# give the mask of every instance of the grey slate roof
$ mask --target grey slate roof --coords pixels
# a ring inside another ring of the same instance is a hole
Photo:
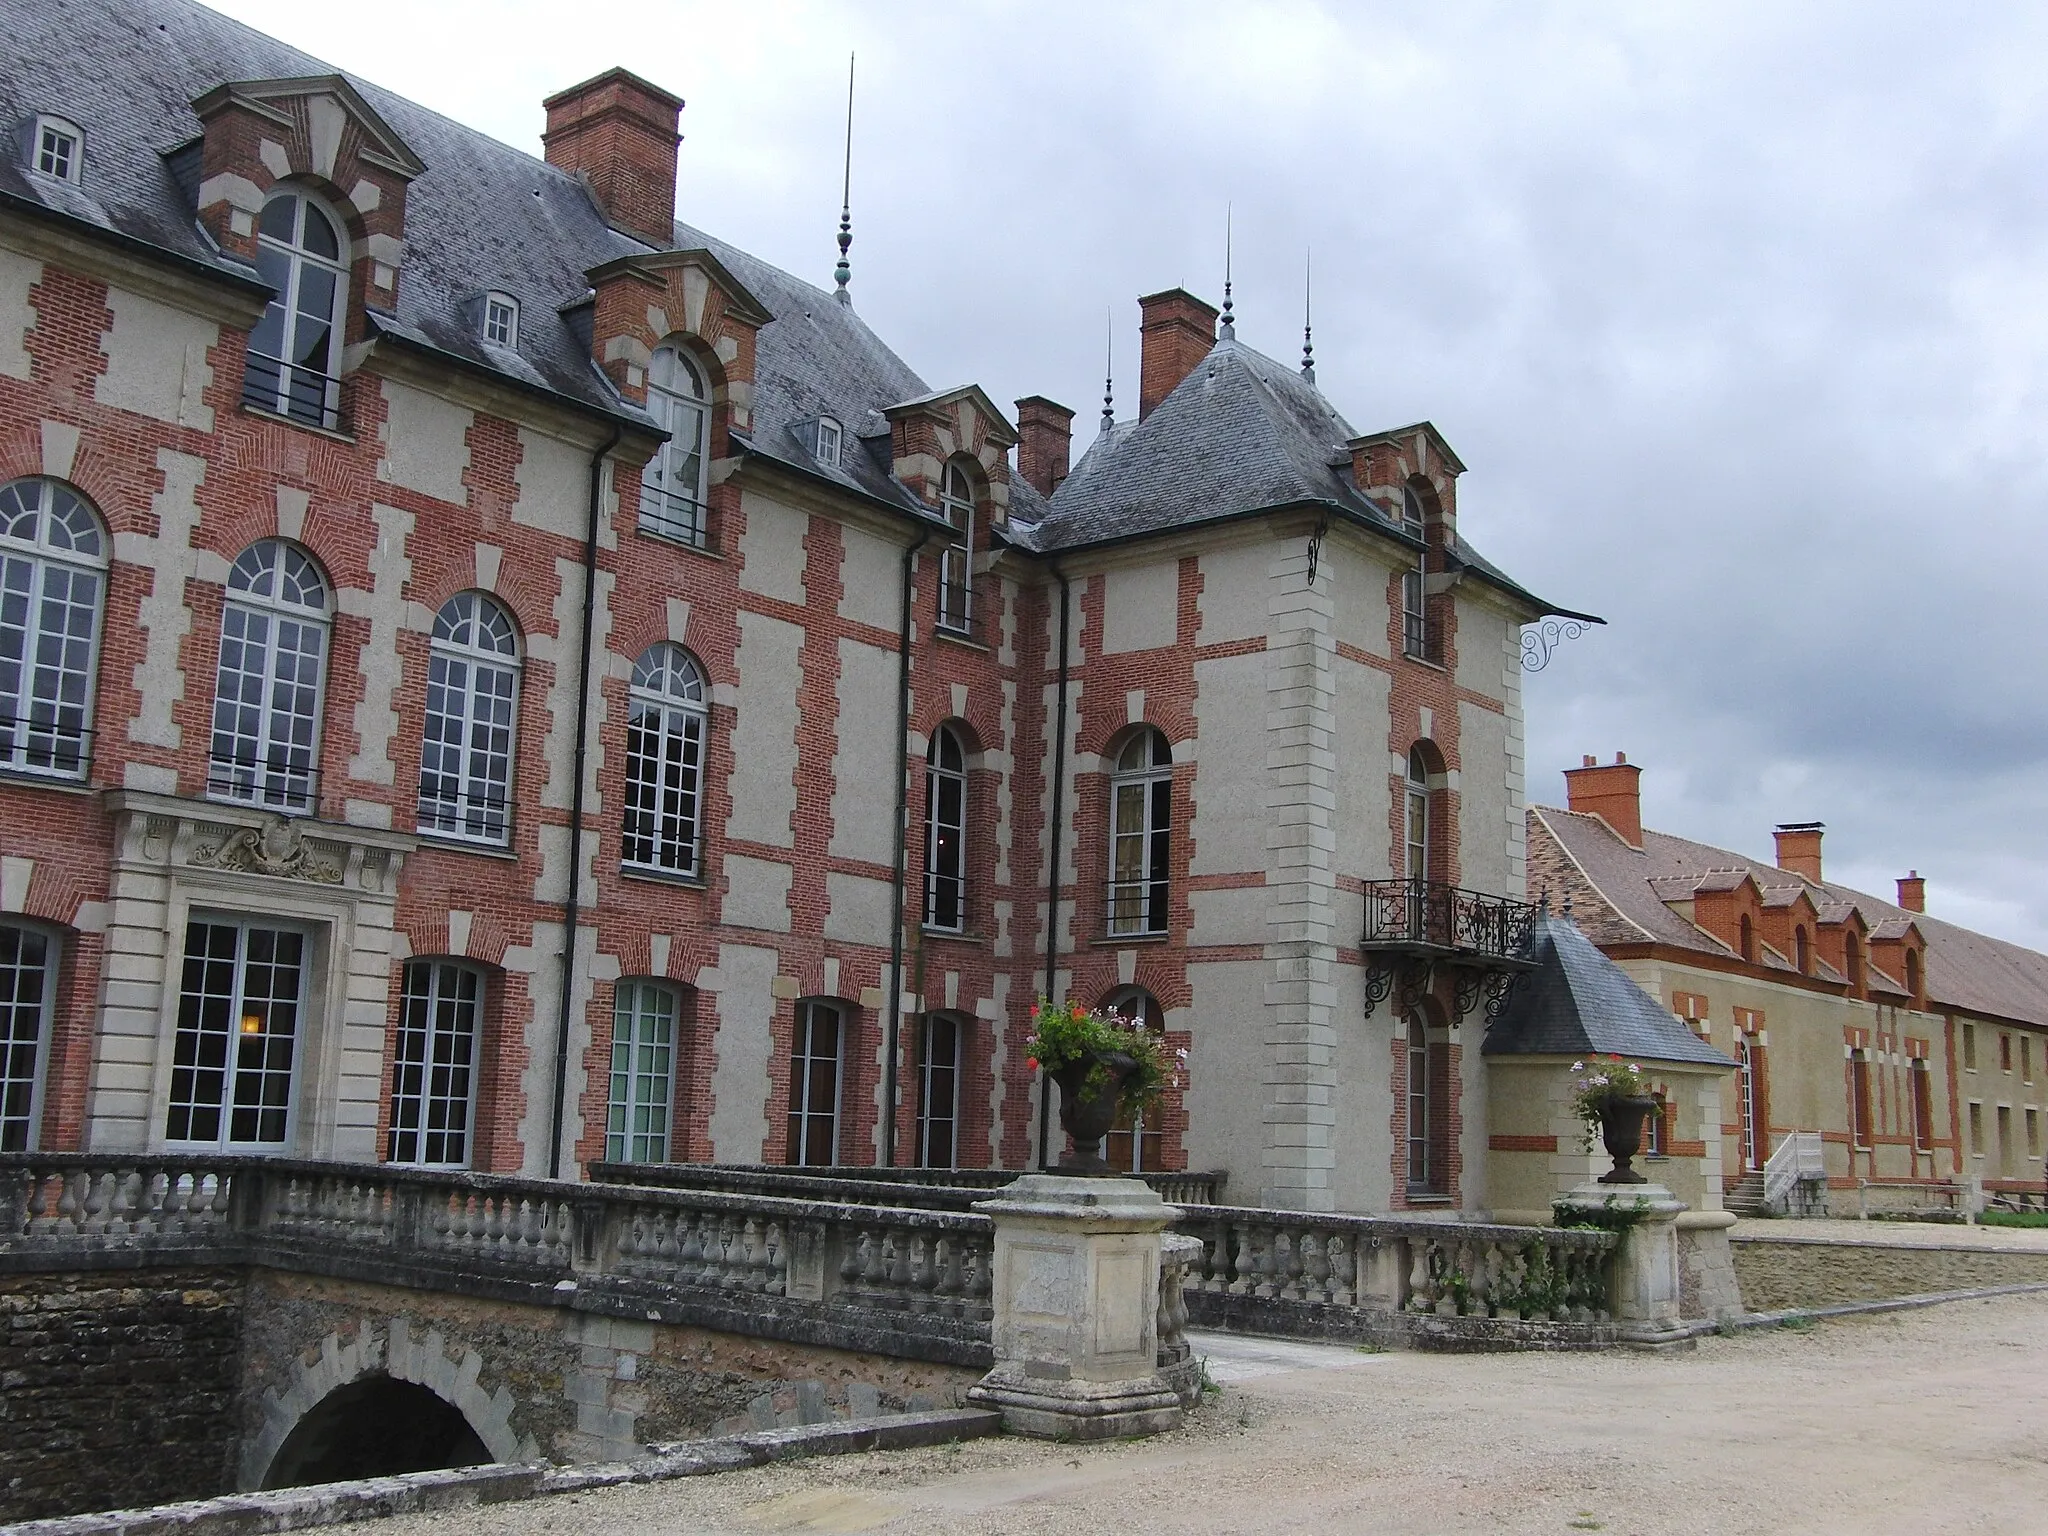
[[[1521,977],[1501,1018],[1489,1028],[1482,1046],[1482,1055],[1620,1055],[1636,1061],[1697,1063],[1733,1069],[1734,1063],[1686,1027],[1596,947],[1570,919],[1545,912],[1538,915],[1531,954],[1538,967]]]

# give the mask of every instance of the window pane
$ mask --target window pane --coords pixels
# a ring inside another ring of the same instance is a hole
[[[303,1003],[304,935],[292,930],[196,920],[188,924],[166,1133],[168,1141],[279,1146],[288,1141],[299,1018]]]
[[[46,1022],[54,986],[53,947],[43,932],[13,926],[0,926],[0,1152],[29,1150],[35,1139],[34,1113]]]
[[[404,969],[399,1021],[394,1045],[388,1161],[465,1168],[471,1160],[469,1136],[480,1030],[483,983],[479,971],[444,961],[413,961]]]

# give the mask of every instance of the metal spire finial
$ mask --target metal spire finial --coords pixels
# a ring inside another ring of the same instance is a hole
[[[1313,354],[1311,317],[1312,285],[1312,249],[1305,252],[1304,273],[1304,339],[1301,368],[1301,374],[1305,382],[1314,385],[1316,381]]]
[[[839,257],[834,272],[835,296],[840,303],[851,304],[849,286],[851,271],[848,253],[852,241],[850,211],[850,174],[855,55],[850,51],[842,195],[842,212],[837,238]]]
[[[1113,321],[1110,309],[1105,307],[1106,352],[1105,391],[1103,399],[1102,428],[1105,432],[1114,426],[1113,395]]]
[[[1226,277],[1221,318],[1221,340],[1234,340],[1234,323],[1232,291],[1232,204],[1226,203]]]

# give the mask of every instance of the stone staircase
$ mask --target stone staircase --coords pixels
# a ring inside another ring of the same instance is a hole
[[[1723,1207],[1739,1217],[1754,1217],[1767,1214],[1768,1209],[1766,1197],[1764,1175],[1760,1169],[1744,1173],[1739,1180],[1724,1190]]]

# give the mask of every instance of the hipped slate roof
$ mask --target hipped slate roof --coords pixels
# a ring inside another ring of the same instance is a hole
[[[1592,940],[1600,945],[1654,942],[1726,958],[1730,948],[1665,905],[1706,877],[1736,882],[1746,873],[1762,888],[1803,887],[1824,916],[1859,912],[1872,937],[1898,936],[1910,921],[1925,939],[1925,983],[1931,1007],[2048,1026],[2048,956],[1831,882],[1814,882],[1762,860],[1645,829],[1642,850],[1632,849],[1597,816],[1538,806],[1529,813],[1529,880],[1532,891],[1547,888],[1553,901],[1571,895],[1576,917]],[[1765,964],[1796,974],[1790,963],[1765,952]],[[1817,963],[1826,980],[1844,979]],[[1905,992],[1896,977],[1889,990]]]
[[[1636,1061],[1700,1064],[1732,1069],[1735,1064],[1697,1036],[1599,950],[1570,919],[1544,912],[1538,915],[1531,954],[1537,969],[1520,976],[1505,1012],[1486,1032],[1482,1055],[1620,1055]]]

